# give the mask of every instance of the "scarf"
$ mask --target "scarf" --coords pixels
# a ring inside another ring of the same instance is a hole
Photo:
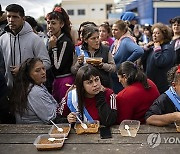
[[[68,94],[67,103],[67,105],[71,112],[76,112],[74,113],[79,112],[78,106],[78,102],[76,89],[71,90]],[[85,107],[84,108],[83,114],[84,120],[85,122],[92,121],[93,121],[93,119],[90,115]]]
[[[113,46],[112,55],[115,55],[118,50],[119,47],[122,40],[122,39],[126,38],[130,38],[135,44],[136,42],[136,41],[134,37],[133,38],[128,30],[124,35],[123,34],[119,40],[117,39],[115,40]]]
[[[84,65],[86,63],[86,59],[89,58],[88,52],[86,50],[82,50],[81,48],[81,44],[80,46],[76,46],[75,48],[77,56],[84,55]]]

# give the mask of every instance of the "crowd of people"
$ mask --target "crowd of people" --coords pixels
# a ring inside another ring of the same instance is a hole
[[[86,21],[81,24],[78,31],[74,30],[67,12],[61,7],[56,7],[46,15],[45,20],[47,24],[47,33],[38,30],[39,25],[33,17],[29,16],[25,16],[24,8],[17,4],[11,4],[6,7],[5,11],[0,10],[0,123],[35,124],[33,123],[49,124],[51,119],[57,123],[68,122],[72,124],[76,122],[78,116],[81,120],[86,121],[99,120],[101,125],[108,126],[119,124],[125,119],[138,120],[143,124],[147,123],[153,125],[162,126],[170,124],[180,119],[180,16],[174,17],[169,21],[170,25],[166,25],[162,23],[156,23],[152,25],[140,25],[136,23],[138,19],[133,12],[124,12],[119,19],[111,25],[107,21],[99,25],[91,21]],[[101,62],[88,62],[88,58],[102,58]]]

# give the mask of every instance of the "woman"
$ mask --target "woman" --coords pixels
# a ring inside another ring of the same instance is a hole
[[[46,17],[47,25],[48,32],[50,37],[49,40],[49,44],[48,49],[49,47],[49,52],[52,64],[52,71],[55,78],[53,84],[53,88],[52,86],[53,91],[52,93],[57,102],[60,102],[63,97],[64,97],[66,92],[68,88],[65,84],[73,84],[74,80],[74,78],[72,74],[71,73],[71,67],[73,60],[74,47],[71,36],[71,27],[69,19],[69,17],[63,8],[59,7],[56,7],[53,12],[48,13]]]
[[[100,72],[102,76],[102,82],[103,86],[111,88],[112,86],[110,74],[111,72],[115,72],[115,64],[112,55],[109,51],[109,47],[106,46],[100,43],[99,36],[99,32],[97,27],[91,26],[85,26],[82,32],[83,41],[81,46],[76,46],[76,53],[74,57],[73,64],[72,68],[71,69],[72,73],[75,74],[77,73],[78,69],[86,63],[86,58],[90,57],[91,58],[98,57],[102,57],[103,59],[101,63],[95,66]]]
[[[115,38],[115,42],[114,43],[111,47],[111,51],[113,55],[116,66],[117,71],[119,67],[122,62],[126,61],[130,61],[134,62],[141,57],[143,53],[143,49],[139,46],[137,45],[135,40],[134,37],[131,36],[128,30],[128,26],[126,22],[122,20],[117,20],[113,25],[112,29],[112,33]],[[116,72],[115,74],[112,74],[113,85],[113,89],[115,93],[117,93],[124,88],[122,86],[119,82],[118,79]]]
[[[146,23],[143,27],[143,34],[140,41],[142,42],[139,42],[139,45],[143,46],[150,42],[151,40],[152,42],[152,36],[151,27],[153,26],[149,25],[146,25]]]
[[[102,44],[106,45],[110,47],[113,43],[114,41],[111,37],[112,31],[111,33],[111,28],[108,22],[106,22],[102,23],[99,27],[99,38]]]
[[[66,117],[66,115],[69,122],[69,123],[73,123],[76,122],[76,114],[84,121],[86,121],[99,120],[102,125],[109,126],[115,123],[117,115],[116,106],[115,95],[114,97],[113,92],[111,89],[105,88],[101,85],[101,78],[99,73],[97,69],[91,65],[88,65],[88,64],[83,66],[78,70],[75,81],[76,88],[69,92],[66,99],[61,103],[62,105],[60,108],[61,114]]]
[[[153,31],[152,37],[153,41],[148,43],[144,48],[145,52],[142,58],[142,64],[148,78],[152,80],[156,85],[157,86],[160,93],[162,93],[166,91],[168,89],[169,85],[167,79],[167,72],[174,64],[175,56],[174,51],[172,47],[169,43],[171,39],[171,37],[169,29],[167,26],[161,23],[157,23],[152,26],[152,33]]]
[[[78,30],[78,43],[75,45],[78,46],[82,45],[82,40],[83,40],[82,36],[82,32],[84,28],[84,27],[89,26],[95,26],[96,27],[97,26],[94,22],[86,21],[82,23],[81,23]]]
[[[15,114],[16,119],[16,123],[21,124],[39,123],[44,124],[48,124],[50,120],[54,120],[56,117],[57,103],[53,97],[52,96],[47,90],[43,84],[46,80],[46,71],[43,62],[38,58],[30,58],[25,61],[25,62],[21,64],[19,71],[15,79],[15,80],[10,99],[12,110]]]
[[[156,99],[147,112],[145,117],[146,119],[147,124],[149,124],[159,126],[164,126],[175,122],[176,121],[180,121],[180,80],[180,66],[175,66],[169,70],[167,76],[168,76],[168,80],[171,86],[170,87],[166,92],[162,94]]]
[[[176,55],[176,59],[175,64],[180,64],[180,16],[178,16],[170,20],[171,28],[172,26],[173,36],[171,42],[172,45],[174,49]]]
[[[137,23],[134,27],[133,31],[133,35],[136,39],[136,43],[139,44],[140,42],[140,40],[143,34],[142,33],[140,29],[141,29],[140,25],[138,24]]]
[[[119,92],[116,98],[117,102],[118,119],[117,120],[118,123],[126,119],[134,120],[138,120],[142,123],[146,123],[144,117],[146,112],[152,104],[155,99],[160,95],[156,86],[151,80],[147,79],[146,75],[133,63],[129,61],[126,61],[121,64],[119,68],[118,73],[119,83],[120,81],[124,88],[121,92]]]

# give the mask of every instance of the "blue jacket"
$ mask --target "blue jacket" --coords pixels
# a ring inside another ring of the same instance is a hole
[[[116,68],[118,69],[121,63],[125,61],[131,61],[133,62],[140,58],[143,54],[144,52],[142,48],[138,45],[132,41],[133,40],[127,37],[126,37],[124,38],[123,38],[117,51],[114,56],[115,64],[116,64]],[[111,51],[113,50],[114,44],[111,47]]]
[[[133,62],[140,58],[143,54],[144,52],[142,48],[138,45],[135,43],[134,43],[132,39],[128,37],[123,37],[125,38],[122,38],[121,42],[115,54],[114,55],[114,59],[116,66],[116,70],[118,70],[121,63],[125,61],[131,61]],[[119,81],[117,74],[118,73],[114,73],[112,74],[113,84],[113,89],[116,94],[121,90],[123,89],[123,88],[120,82]],[[114,43],[111,47],[111,51],[112,51],[114,47]]]

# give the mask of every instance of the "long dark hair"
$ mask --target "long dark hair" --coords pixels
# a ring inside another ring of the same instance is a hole
[[[65,33],[72,41],[71,30],[71,23],[69,19],[69,17],[65,10],[63,8],[59,7],[55,7],[54,10],[46,15],[45,20],[47,20],[47,18],[51,20],[54,19],[60,20],[60,21],[64,22],[64,25],[61,29],[62,32]]]
[[[93,25],[89,26],[85,26],[82,32],[82,38],[83,36],[82,45],[82,49],[84,50],[88,50],[88,43],[85,42],[85,40],[90,38],[93,34],[97,32],[98,34],[99,32],[99,31],[98,27],[92,26]]]
[[[14,85],[10,96],[10,100],[12,112],[15,112],[20,114],[21,116],[24,113],[27,108],[27,100],[28,95],[35,83],[33,79],[30,77],[30,73],[34,66],[38,61],[42,62],[43,61],[38,58],[30,58],[21,64],[19,71],[16,76],[14,80]],[[32,85],[31,86],[31,87],[28,86]]]
[[[86,21],[82,23],[81,23],[78,30],[78,36],[80,39],[81,29],[82,27],[89,26],[95,26],[96,27],[97,26],[94,22]]]
[[[129,61],[124,61],[126,62],[121,63],[118,71],[118,75],[122,75],[121,76],[125,75],[127,79],[127,84],[130,85],[136,82],[138,82],[142,83],[142,84],[146,90],[147,89],[151,87],[150,86],[147,81],[147,77],[142,70],[139,69],[134,63]]]
[[[94,67],[91,65],[87,64],[87,65],[82,66],[78,71],[76,75],[76,77],[75,81],[77,93],[78,99],[78,108],[80,113],[82,117],[83,120],[83,112],[84,104],[85,90],[83,85],[83,81],[88,80],[93,76],[99,76],[101,78],[99,71]]]

